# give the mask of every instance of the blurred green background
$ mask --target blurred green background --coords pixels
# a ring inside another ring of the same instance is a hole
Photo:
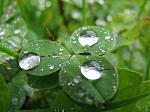
[[[106,55],[107,59],[111,61],[115,66],[119,67],[128,68],[140,72],[144,76],[147,72],[148,74],[150,59],[150,0],[0,0],[0,43],[18,52],[19,52],[21,48],[27,44],[28,42],[40,39],[47,39],[57,41],[63,45],[70,51],[69,39],[72,33],[78,28],[82,26],[89,25],[95,25],[104,27],[113,32],[117,40],[116,42],[117,44],[115,49],[108,55]],[[10,81],[14,74],[16,74],[19,68],[14,59],[10,56],[4,53],[0,52],[0,69],[1,73],[5,74],[6,81]],[[144,108],[150,108],[150,102],[146,102],[149,103],[145,106],[141,106]]]

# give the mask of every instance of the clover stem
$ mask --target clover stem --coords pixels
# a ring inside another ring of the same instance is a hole
[[[87,4],[86,0],[82,0],[82,11],[83,21],[83,25],[86,25],[87,23],[87,16],[86,18],[87,12]]]
[[[3,0],[0,0],[0,18],[2,16],[3,12]]]
[[[144,79],[145,81],[149,79],[149,75],[150,63],[150,54],[148,50],[147,61],[147,63],[145,72]]]
[[[4,46],[0,44],[0,51],[1,51],[9,55],[14,57],[15,58],[16,58],[20,55],[18,53],[13,50],[9,49],[9,48]]]

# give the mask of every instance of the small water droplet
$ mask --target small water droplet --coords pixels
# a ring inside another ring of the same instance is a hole
[[[48,66],[50,70],[51,68],[51,71],[54,67],[55,66],[50,64]]]
[[[74,86],[75,85],[71,82],[70,82],[66,85],[70,86]]]
[[[89,104],[91,104],[94,100],[95,99],[94,95],[89,95],[84,98],[86,98],[86,102]]]
[[[62,55],[62,52],[60,52],[59,55]]]
[[[20,33],[22,31],[19,29],[17,29],[13,32],[16,34]]]
[[[6,33],[4,31],[0,31],[0,36],[4,35]]]
[[[61,64],[57,65],[61,67],[62,65]]]
[[[41,70],[42,71],[44,71],[43,67]]]
[[[63,51],[65,49],[61,48],[60,47],[60,51]]]
[[[90,80],[95,80],[99,79],[102,75],[102,71],[100,70],[102,70],[100,65],[98,65],[100,64],[95,61],[91,61],[87,63],[86,63],[80,67],[81,72],[83,75],[85,77]]]
[[[76,76],[73,81],[76,83],[76,84],[81,82],[82,81],[80,76]]]
[[[79,43],[83,46],[87,46],[85,45],[91,46],[97,43],[99,39],[99,38],[95,32],[90,30],[87,30],[83,32],[82,31],[79,37],[78,36]]]
[[[76,43],[76,41],[73,41],[73,43]]]
[[[104,38],[109,39],[112,37],[109,35],[108,35]]]
[[[34,68],[40,64],[40,56],[35,55],[31,54],[28,55],[28,56],[24,58],[19,61],[19,66],[24,70],[29,70]]]

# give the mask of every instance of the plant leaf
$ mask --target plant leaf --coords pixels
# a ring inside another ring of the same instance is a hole
[[[118,86],[118,81],[119,81],[117,72],[116,71],[112,65],[103,57],[95,56],[91,56],[73,56],[66,64],[61,70],[59,75],[59,79],[60,83],[67,94],[74,100],[81,103],[88,104],[100,104],[104,103],[109,100],[116,94]],[[86,73],[90,72],[91,68],[96,73],[87,74],[83,74],[81,70],[81,66],[84,66],[85,63],[90,63],[94,63],[97,67],[98,68],[90,67],[92,65],[89,65],[89,71]],[[93,80],[92,80],[85,77],[84,75],[90,75],[92,76],[96,74],[98,72],[102,75],[97,79]],[[97,71],[94,69],[100,69],[100,71]],[[100,66],[98,67],[97,65],[99,64]]]
[[[73,51],[78,54],[81,53],[86,53],[84,52],[96,55],[100,55],[105,54],[105,53],[110,51],[115,47],[115,43],[116,41],[113,35],[105,29],[101,27],[95,26],[85,26],[83,27],[82,27],[78,29],[72,34],[70,42],[71,42],[71,46]]]
[[[55,72],[61,68],[65,62],[66,61],[69,59],[70,55],[68,51],[63,47],[59,44],[55,42],[46,40],[37,40],[39,41],[35,41],[30,43],[25,47],[22,50],[20,54],[20,60],[26,56],[26,55],[35,54],[39,56],[40,56],[40,60],[41,60],[39,65],[36,67],[32,69],[27,71],[27,73],[28,73],[32,75],[39,76],[43,76],[48,75]]]

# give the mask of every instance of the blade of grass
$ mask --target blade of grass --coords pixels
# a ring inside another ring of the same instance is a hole
[[[147,62],[145,73],[144,78],[145,81],[149,79],[149,75],[150,63],[150,54],[148,49]]]
[[[142,5],[141,4],[140,10],[138,14],[138,19],[140,17],[143,12],[148,1],[149,0],[145,0]]]
[[[2,16],[3,12],[3,0],[0,0],[0,18]]]
[[[86,18],[87,12],[87,0],[82,0],[82,13],[83,21],[83,25],[86,25],[87,23],[87,16]]]
[[[20,55],[15,51],[14,51],[0,44],[0,51],[1,51],[9,55],[14,57],[15,58],[16,58]]]

